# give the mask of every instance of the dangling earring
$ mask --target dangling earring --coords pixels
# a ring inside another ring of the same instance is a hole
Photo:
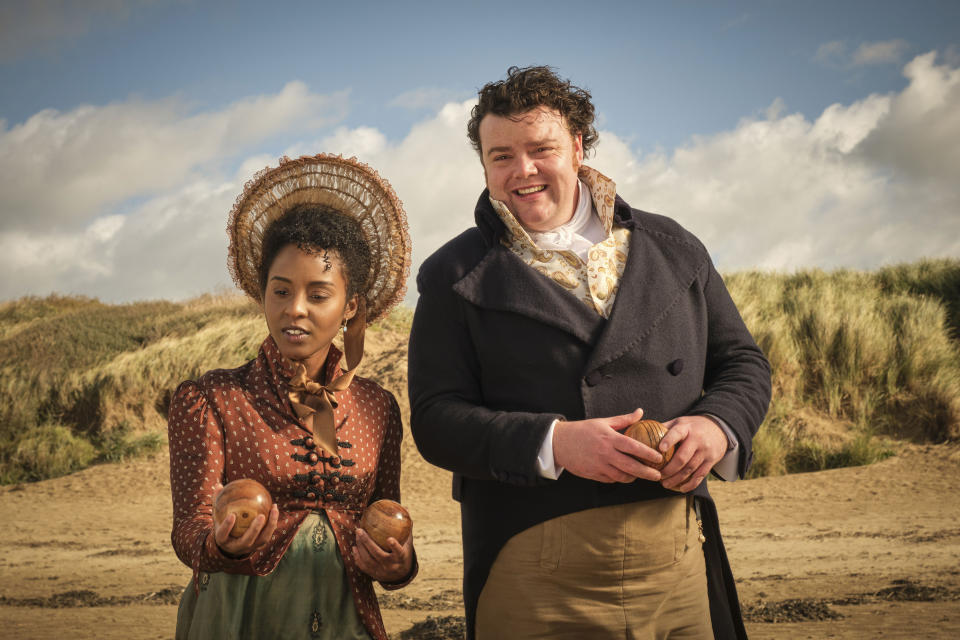
[[[345,335],[347,324],[347,319],[343,318],[341,325],[341,332]]]

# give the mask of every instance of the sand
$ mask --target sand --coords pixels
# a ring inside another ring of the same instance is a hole
[[[871,466],[728,483],[714,482],[710,485],[718,503],[724,535],[752,638],[960,638],[960,499],[953,486],[960,473],[960,445],[904,445],[897,456]],[[6,514],[0,549],[0,638],[53,638],[144,639],[173,637],[179,591],[189,581],[190,571],[178,562],[169,544],[171,512],[166,451],[147,459],[94,467],[66,477],[25,485],[0,487],[0,512]],[[437,617],[462,615],[460,592],[459,510],[450,497],[449,474],[428,466],[405,442],[404,499],[415,521],[414,536],[422,567],[418,579],[406,589],[382,597],[387,630],[395,637],[431,616],[432,626],[448,630],[457,626]],[[445,635],[423,631],[411,637],[438,638]]]

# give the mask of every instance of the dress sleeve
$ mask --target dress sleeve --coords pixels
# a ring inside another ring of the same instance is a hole
[[[402,421],[399,406],[393,394],[389,393],[389,405],[386,428],[379,463],[376,486],[371,501],[385,498],[401,503],[400,488]],[[397,582],[390,583],[380,582],[381,586],[387,590],[394,590],[402,588],[411,582],[418,575],[419,565],[415,550],[412,559],[411,571],[408,576]]]
[[[371,500],[388,499],[401,503],[400,492],[400,474],[401,468],[400,453],[402,437],[402,421],[399,406],[393,394],[388,392],[389,404],[387,412],[387,423],[384,430],[384,439],[381,450],[376,477],[376,483]]]
[[[223,429],[218,415],[209,404],[205,395],[195,382],[183,382],[175,393],[169,410],[168,429],[170,464],[170,480],[173,503],[173,515],[172,544],[179,559],[195,571],[239,573],[255,575],[254,564],[258,554],[236,559],[225,556],[216,544],[213,533],[212,497],[222,485],[225,461]]]

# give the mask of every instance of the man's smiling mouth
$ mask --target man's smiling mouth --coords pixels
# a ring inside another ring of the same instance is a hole
[[[515,191],[519,195],[527,195],[541,191],[546,189],[546,185],[540,185],[519,189]]]

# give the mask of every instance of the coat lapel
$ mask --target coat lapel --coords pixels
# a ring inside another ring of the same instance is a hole
[[[629,225],[632,229],[628,259],[612,311],[589,360],[586,372],[595,370],[620,357],[649,336],[668,314],[671,308],[688,290],[707,263],[707,254],[703,249],[682,238],[650,230],[644,226],[642,217],[634,217]],[[618,205],[624,204],[618,197]]]
[[[454,286],[454,290],[468,301],[482,308],[516,313],[569,333],[587,344],[593,344],[606,321],[572,294],[522,261],[520,257],[498,243],[493,245],[481,261]]]
[[[617,195],[615,206],[616,223],[631,228],[630,252],[610,318],[605,319],[556,283],[537,272],[498,241],[504,227],[489,203],[488,191],[483,190],[475,210],[477,225],[490,247],[483,259],[454,286],[454,290],[470,302],[483,308],[514,312],[567,332],[588,344],[595,345],[585,373],[597,369],[621,356],[647,337],[667,315],[671,306],[683,296],[707,264],[708,256],[702,246],[680,236],[649,228],[644,223],[644,213],[633,210]]]

